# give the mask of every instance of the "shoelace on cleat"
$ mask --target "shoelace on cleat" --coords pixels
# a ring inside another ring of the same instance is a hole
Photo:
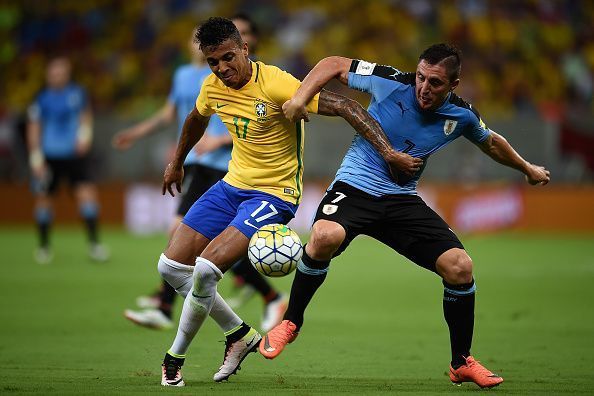
[[[168,362],[163,364],[165,368],[165,376],[167,380],[174,380],[177,376],[178,373],[182,366],[176,364],[172,362]]]
[[[222,364],[219,368],[220,371],[225,365],[225,363],[230,354],[232,348],[235,343],[240,341],[232,342],[226,340],[225,343],[225,351],[223,360]],[[221,341],[219,342],[224,342],[222,341]]]
[[[468,362],[468,367],[478,374],[486,376],[493,376],[494,374],[485,367],[478,362],[480,361],[474,360],[469,363]]]
[[[225,343],[225,349],[223,361],[223,365],[225,364],[225,360],[226,361],[230,351],[231,347],[234,344],[231,342],[226,340]]]
[[[232,348],[235,343],[236,342],[229,342],[231,341],[225,340],[227,341],[219,341],[221,342],[225,342],[225,351],[223,360],[221,368],[223,367],[227,359],[230,354]],[[240,341],[235,341],[238,342]]]
[[[288,330],[288,325],[284,325],[282,333],[280,330],[275,332],[269,332],[268,337],[273,339],[274,342],[281,340],[284,344],[288,344],[291,338],[294,334],[294,332],[289,329]]]

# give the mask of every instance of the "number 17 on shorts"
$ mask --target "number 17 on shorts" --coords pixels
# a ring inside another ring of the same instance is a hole
[[[297,208],[275,197],[270,196],[266,200],[260,199],[252,199],[245,201],[239,206],[237,215],[230,225],[234,226],[249,238],[260,228],[265,225],[274,223],[283,224],[287,224],[294,216],[296,209]]]

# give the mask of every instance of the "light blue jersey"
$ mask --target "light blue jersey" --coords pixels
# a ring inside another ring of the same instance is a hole
[[[198,67],[192,64],[188,64],[179,67],[176,71],[173,78],[173,85],[168,100],[176,107],[178,123],[178,136],[181,135],[181,130],[187,116],[194,107],[204,79],[212,72],[208,66]],[[199,156],[192,149],[185,160],[184,165],[198,164],[226,172],[231,156],[231,146],[223,146],[216,150]],[[212,115],[206,133],[215,136],[219,136],[228,134],[227,130],[220,118],[216,115]]]
[[[45,88],[38,96],[29,109],[29,118],[33,121],[38,121],[41,126],[41,148],[46,158],[51,159],[72,159],[76,157],[76,146],[81,114],[87,106],[87,99],[85,91],[73,82],[60,89]]]
[[[387,164],[373,146],[360,136],[356,135],[335,177],[335,181],[342,181],[375,196],[382,196],[388,194],[415,194],[418,181],[430,156],[457,138],[463,136],[475,143],[484,142],[491,133],[480,118],[478,111],[451,92],[443,104],[434,111],[425,111],[420,108],[415,97],[415,73],[403,73],[391,67],[354,60],[349,71],[348,83],[349,87],[369,93],[373,96],[367,111],[380,123],[394,149],[424,160],[424,166],[411,178],[400,177],[398,185],[392,178]]]

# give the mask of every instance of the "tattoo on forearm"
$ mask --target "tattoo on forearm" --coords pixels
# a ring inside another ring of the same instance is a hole
[[[330,116],[340,116],[346,120],[361,136],[371,143],[376,150],[383,156],[388,154],[393,149],[388,139],[380,125],[358,102],[338,94],[323,89],[320,94],[318,108],[318,114]]]

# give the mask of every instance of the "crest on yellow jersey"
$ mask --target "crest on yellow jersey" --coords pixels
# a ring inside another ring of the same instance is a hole
[[[256,99],[254,103],[254,107],[256,116],[257,116],[257,120],[261,122],[263,121],[267,121],[267,104],[263,101],[259,99]]]

